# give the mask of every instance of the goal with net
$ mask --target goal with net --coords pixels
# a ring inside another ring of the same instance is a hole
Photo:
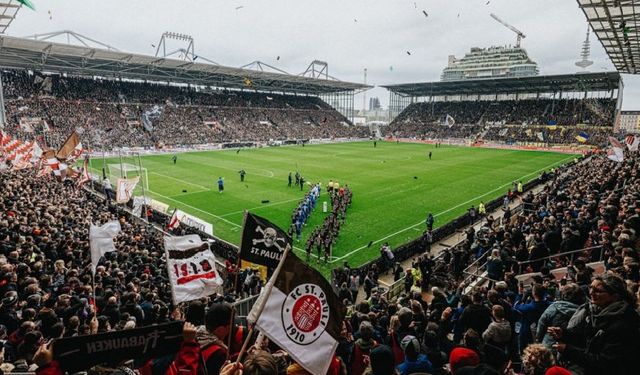
[[[148,191],[149,186],[147,169],[139,166],[127,163],[121,163],[117,164],[108,164],[108,177],[111,182],[115,187],[118,178],[125,178],[129,179],[138,176],[140,177],[140,181],[137,186],[135,190],[139,193],[142,188]]]

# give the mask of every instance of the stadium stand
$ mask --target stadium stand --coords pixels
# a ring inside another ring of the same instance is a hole
[[[338,296],[349,307],[328,374],[502,374],[510,363],[522,374],[564,374],[568,369],[581,374],[626,374],[633,369],[634,354],[640,350],[638,299],[640,295],[640,224],[639,157],[636,151],[619,164],[596,152],[538,177],[518,194],[510,193],[486,204],[489,213],[474,225],[468,213],[391,252],[383,248],[384,257],[359,268],[337,267],[332,280]],[[237,267],[237,248],[213,238],[212,249],[221,259],[225,282],[218,294],[180,306],[173,305],[165,262],[163,238],[170,217],[144,207],[144,221],[106,199],[97,181],[91,189],[78,187],[70,180],[60,182],[29,170],[0,172],[0,338],[3,342],[2,373],[33,372],[42,375],[57,375],[63,373],[44,342],[52,339],[118,331],[173,321],[184,321],[183,344],[176,354],[142,363],[110,363],[101,373],[171,374],[180,372],[237,374],[231,364],[221,370],[224,359],[199,360],[200,350],[207,353],[211,341],[232,356],[239,352],[243,331],[232,326],[229,316],[232,304],[241,318],[247,315],[263,285],[255,270]],[[343,115],[315,96],[298,96],[227,90],[209,92],[190,87],[7,71],[2,74],[9,133],[26,140],[43,135],[49,146],[58,147],[74,129],[81,129],[83,141],[95,150],[128,147],[191,146],[209,143],[245,144],[255,141],[369,137],[368,128],[353,126]],[[491,101],[452,101],[410,104],[388,127],[387,135],[404,138],[482,140],[512,143],[573,144],[580,135],[588,145],[604,145],[611,134],[616,103],[614,99],[542,99]],[[305,373],[293,359],[267,340],[267,346],[252,349],[244,364],[245,373]],[[89,226],[118,219],[123,229],[114,241],[118,251],[106,254],[93,277],[89,255]],[[333,214],[319,231],[326,248],[331,246],[352,197],[349,190],[334,196]],[[463,239],[434,257],[429,250],[437,242],[455,236]],[[387,291],[377,287],[385,273],[392,272],[394,282]],[[171,234],[206,234],[180,224]],[[184,364],[195,357],[199,359],[190,368]],[[225,315],[222,326],[211,325]]]
[[[425,355],[421,365],[431,373],[444,373],[444,365],[459,366],[458,355],[463,348],[470,357],[477,356],[479,365],[500,368],[511,358],[530,374],[529,366],[546,370],[554,361],[531,364],[532,358],[550,354],[552,338],[546,338],[544,329],[518,331],[514,327],[561,325],[563,332],[551,330],[561,344],[562,364],[576,368],[628,366],[629,351],[638,349],[636,295],[639,289],[640,270],[637,252],[640,227],[639,156],[630,153],[623,163],[615,163],[603,155],[593,155],[572,166],[555,170],[540,193],[521,196],[525,210],[501,221],[484,218],[479,231],[467,231],[464,241],[436,261],[426,255],[418,257],[409,273],[412,278],[405,293],[394,304],[374,290],[369,301],[358,304],[346,320],[336,355],[352,367],[354,352],[375,342],[389,346],[390,360],[398,365],[414,355],[403,342],[417,340],[416,352]],[[23,372],[42,364],[42,353],[36,354],[41,339],[88,334],[164,322],[180,317],[172,305],[166,281],[166,271],[160,255],[162,232],[109,203],[95,193],[36,176],[33,170],[0,173],[0,297],[0,330],[5,336],[5,368]],[[108,254],[97,270],[94,302],[88,248],[88,225],[93,222],[101,223],[118,218],[124,229],[116,239],[117,252]],[[580,332],[569,324],[567,311],[578,311],[573,319],[581,319],[589,305],[580,305],[589,293],[595,306],[616,316],[616,322],[602,318],[601,324],[612,333],[595,337],[593,331]],[[464,264],[484,259],[491,283],[479,284],[466,295]],[[378,278],[382,268],[341,281],[340,295],[346,296],[349,282]],[[229,282],[225,295],[213,296],[205,305],[238,298]],[[202,301],[189,304],[194,325],[201,324]],[[581,348],[579,340],[595,340],[606,357],[595,356],[594,347]],[[434,268],[444,264],[446,279],[428,281]],[[533,276],[533,284],[517,283],[519,273],[541,272]],[[607,274],[583,266],[599,260]],[[550,271],[559,268],[569,269],[558,278]],[[430,289],[432,298],[427,303],[420,293]],[[97,322],[91,320],[95,308],[98,312]],[[278,363],[283,372],[289,363]],[[367,323],[372,324],[373,332],[370,337]],[[624,351],[615,342],[624,342]],[[252,276],[242,272],[241,278]]]
[[[614,119],[616,101],[612,99],[564,99],[560,100],[546,99],[492,101],[422,102],[409,105],[388,127],[387,134],[397,137],[408,138],[412,137],[424,139],[472,139],[481,138],[487,140],[510,142],[542,142],[558,144],[577,143],[576,136],[587,127],[586,131],[590,136],[588,144],[598,145],[606,143],[606,135],[611,132]],[[546,128],[538,128],[539,125],[548,126],[553,123],[553,131]],[[448,116],[452,123],[444,125]],[[543,130],[543,139],[537,134]]]
[[[212,143],[299,139],[360,138],[369,136],[368,128],[355,126],[341,114],[316,97],[252,93],[236,91],[200,92],[188,88],[162,85],[52,76],[30,75],[23,72],[4,72],[2,76],[5,89],[7,120],[7,132],[25,139],[31,139],[36,134],[43,134],[40,128],[26,134],[20,126],[20,120],[24,118],[39,118],[47,121],[50,131],[45,132],[45,139],[50,147],[61,145],[70,132],[79,127],[83,129],[85,141],[95,149],[110,149],[121,147],[181,146]],[[143,118],[150,115],[148,124]]]

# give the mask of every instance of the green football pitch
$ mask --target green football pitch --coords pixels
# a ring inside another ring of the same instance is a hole
[[[154,198],[213,224],[215,236],[239,245],[244,209],[271,220],[286,230],[290,226],[292,213],[309,188],[287,187],[287,174],[299,171],[306,181],[322,183],[323,189],[318,204],[309,218],[300,242],[295,242],[295,249],[301,256],[307,236],[329,213],[322,213],[322,202],[329,200],[324,188],[330,179],[349,186],[353,193],[353,201],[334,247],[330,264],[316,266],[325,272],[347,261],[353,266],[358,266],[378,256],[380,245],[386,241],[393,247],[416,238],[424,231],[426,213],[433,212],[436,228],[464,213],[472,205],[493,199],[505,193],[515,180],[530,181],[543,171],[572,160],[575,156],[550,152],[505,150],[465,147],[441,146],[406,143],[378,142],[376,149],[371,142],[347,143],[234,150],[180,153],[175,165],[170,154],[143,157],[141,161],[147,173],[149,187],[145,193]],[[217,188],[218,176],[225,180],[225,191],[219,195]],[[124,157],[125,163],[138,165],[138,160]],[[240,183],[240,169],[247,171],[245,181]],[[115,158],[106,163],[120,163]],[[93,168],[101,162],[94,159]],[[434,153],[431,161],[428,157],[429,152]]]

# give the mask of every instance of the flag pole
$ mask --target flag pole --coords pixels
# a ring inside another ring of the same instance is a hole
[[[239,273],[241,261],[240,254],[243,244],[243,238],[244,236],[242,235],[240,240],[240,244],[239,248],[240,250],[238,254],[238,259],[236,265],[236,272],[233,290],[234,294],[237,289],[237,285],[238,281]],[[244,227],[245,227],[248,214],[248,210],[244,210],[243,219],[243,224],[242,226],[243,230],[243,234],[244,232]]]
[[[274,272],[262,291],[256,302],[257,304],[257,312],[253,318],[254,320],[246,338],[236,360],[236,365],[238,365],[244,353],[246,352],[248,344],[252,337],[254,331],[253,327],[262,313],[273,288],[275,281],[279,275],[292,245],[288,244],[281,258],[279,263]],[[253,308],[249,315],[251,316],[253,312]]]
[[[240,251],[238,253],[238,259],[236,263],[235,276],[233,287],[233,293],[235,293],[237,289],[237,286],[240,268],[241,261],[240,254],[242,248],[243,236],[242,234],[240,241],[240,245],[239,247]],[[231,340],[234,322],[235,316],[235,308],[232,312],[230,320],[230,331],[228,339],[228,343],[227,347],[230,349],[227,352],[227,360],[230,354]],[[248,216],[248,210],[244,210],[243,217],[243,232],[244,234],[244,228],[246,224],[247,214]],[[249,335],[252,333],[250,329]]]
[[[118,151],[120,163],[120,178],[124,178],[125,177],[124,173],[123,166],[122,152],[120,150]]]
[[[104,148],[103,146],[102,157],[102,179],[106,179],[107,178],[106,171],[106,161]]]
[[[93,302],[94,318],[97,318],[97,304],[96,299],[95,280],[95,270],[92,274],[92,284],[93,298]]]
[[[146,198],[145,189],[145,183],[146,179],[142,181],[141,180],[141,185],[143,200],[143,207],[144,209],[143,220],[147,222],[148,224],[148,219],[146,214],[147,212]],[[139,151],[137,154],[138,158],[138,166],[139,168],[138,175],[141,179],[142,177],[141,175],[142,171],[142,166],[141,159]]]

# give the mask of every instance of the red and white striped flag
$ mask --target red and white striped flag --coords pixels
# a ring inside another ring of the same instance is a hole
[[[176,208],[173,213],[169,223],[167,226],[167,230],[171,230],[177,228],[179,225],[180,221],[178,215],[178,209]]]
[[[625,141],[628,149],[630,151],[637,151],[640,144],[640,136],[638,135],[637,135],[630,134],[625,137]]]
[[[11,160],[16,157],[14,152],[17,148],[21,146],[23,142],[22,141],[17,139],[15,139],[8,141],[4,146],[4,150],[5,156],[7,160]]]

